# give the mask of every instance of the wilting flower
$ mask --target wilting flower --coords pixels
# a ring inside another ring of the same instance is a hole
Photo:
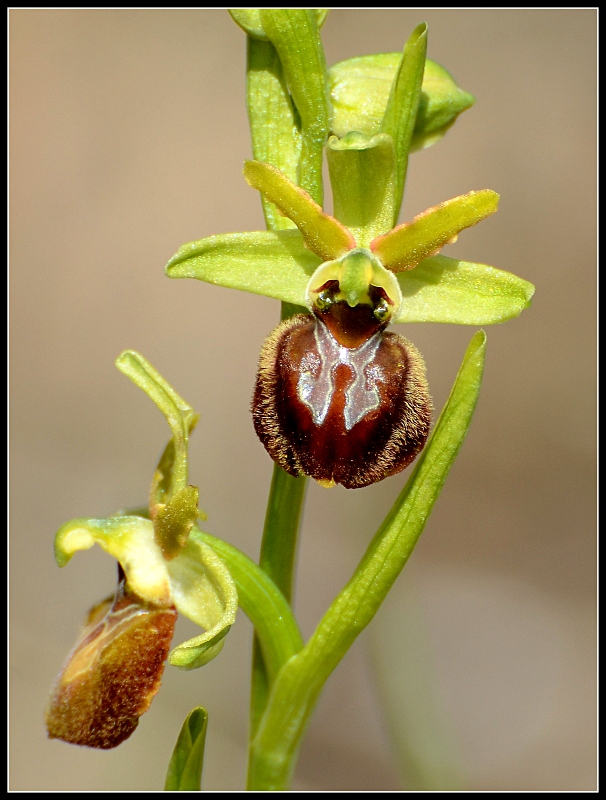
[[[171,664],[189,670],[203,665],[218,654],[237,611],[237,591],[227,568],[210,546],[203,542],[195,526],[198,515],[198,489],[183,484],[187,474],[187,437],[198,417],[141,356],[128,350],[118,360],[118,366],[148,393],[168,418],[174,434],[159,463],[152,485],[150,519],[146,509],[102,519],[75,519],[62,526],[55,537],[55,556],[60,567],[66,565],[76,551],[89,549],[96,543],[118,561],[118,585],[116,594],[91,609],[77,642],[55,682],[45,717],[49,736],[75,744],[105,749],[115,747],[131,735],[159,688],[167,656]],[[168,655],[178,612],[183,614],[204,629],[204,633],[179,645]]]

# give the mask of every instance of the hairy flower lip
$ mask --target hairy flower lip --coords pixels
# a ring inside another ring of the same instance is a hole
[[[255,430],[271,456],[285,471],[294,476],[305,474],[324,485],[340,484],[347,488],[360,488],[379,481],[404,469],[423,447],[429,432],[431,408],[423,360],[413,344],[396,334],[379,331],[354,349],[341,346],[332,336],[322,321],[314,316],[298,315],[281,323],[266,340],[262,349],[252,406]]]

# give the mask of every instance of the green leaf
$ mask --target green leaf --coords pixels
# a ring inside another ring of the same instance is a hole
[[[356,246],[352,235],[338,220],[324,212],[308,193],[294,184],[277,169],[269,164],[255,161],[246,161],[243,172],[245,178],[249,185],[261,192],[264,197],[275,204],[279,211],[291,219],[302,233],[306,246],[324,261],[337,258]]]
[[[298,170],[301,151],[301,137],[297,115],[287,88],[281,64],[274,46],[268,41],[259,41],[253,38],[248,39],[247,88],[247,103],[254,159],[274,165],[294,183],[298,182]],[[262,201],[267,227],[273,230],[293,228],[295,224],[279,213],[275,205],[262,197]],[[239,10],[238,13],[254,13],[258,14],[257,10]]]
[[[497,211],[499,196],[496,192],[489,190],[480,190],[454,198],[429,209],[414,218],[412,222],[403,223],[385,234],[375,239],[370,246],[383,265],[394,272],[411,269],[429,256],[435,255],[445,244],[454,242],[461,231],[476,224]]]
[[[167,265],[166,274],[172,278],[193,278],[214,284],[267,296],[300,306],[306,306],[305,292],[308,282],[321,260],[304,246],[302,236],[298,230],[277,232],[267,231],[218,235],[183,245]]]
[[[287,787],[294,757],[309,718],[325,682],[359,634],[371,620],[406,563],[423,530],[451,466],[466,435],[478,398],[484,366],[486,335],[482,330],[474,335],[468,347],[450,396],[424,450],[417,460],[414,470],[400,495],[373,539],[351,579],[333,602],[304,648],[284,665],[277,678],[253,744],[249,785],[250,790],[282,790]]]
[[[340,137],[351,131],[360,131],[370,138],[379,132],[381,121],[385,112],[392,84],[402,58],[402,53],[385,53],[352,58],[336,64],[328,70],[329,87],[333,109],[332,132]],[[410,149],[410,153],[428,147],[441,139],[456,120],[459,114],[472,106],[475,101],[473,96],[459,88],[450,74],[436,62],[426,59],[420,98]]]
[[[329,106],[325,57],[319,33],[317,13],[310,9],[263,9],[259,10],[262,27],[278,53],[288,87],[301,121],[302,145],[298,184],[321,206],[323,200],[322,168],[323,150],[329,134]]]
[[[327,155],[334,205],[334,214],[352,233],[358,245],[367,247],[373,239],[391,229],[395,210],[395,153],[393,139],[384,133],[369,138],[361,133],[352,132],[339,139],[334,136],[328,140]]]
[[[534,285],[510,273],[485,265],[461,261],[443,256],[435,256],[426,259],[412,270],[396,274],[404,300],[399,313],[393,321],[402,323],[417,322],[434,322],[473,325],[482,325],[498,323],[516,317],[529,305],[534,292]]]
[[[229,13],[236,23],[250,36],[258,40],[265,41],[269,40],[261,21],[260,9],[229,9]],[[322,28],[329,9],[309,9],[315,17],[318,28]]]
[[[402,199],[406,178],[409,152],[421,95],[421,89],[427,49],[427,23],[421,23],[415,29],[406,43],[398,70],[394,79],[383,118],[380,125],[380,132],[388,134],[394,139],[396,158],[396,200],[393,224],[396,225]]]
[[[167,772],[164,791],[200,791],[208,715],[205,709],[198,707],[189,714],[184,722],[172,755]]]

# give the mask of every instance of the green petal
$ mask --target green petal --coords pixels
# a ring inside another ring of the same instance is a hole
[[[412,222],[403,223],[386,234],[375,239],[369,246],[385,267],[396,272],[413,268],[424,259],[435,254],[446,244],[454,242],[461,231],[476,224],[497,211],[499,196],[496,192],[489,190],[480,190],[454,198],[427,210],[414,218]]]
[[[391,87],[402,57],[402,53],[385,53],[352,58],[336,64],[328,70],[329,87],[333,109],[332,133],[342,137],[350,131],[359,131],[370,137],[378,133],[388,100]],[[412,152],[428,147],[443,137],[458,115],[473,105],[474,97],[459,88],[450,74],[436,62],[426,59],[421,93],[410,150]]]
[[[167,772],[164,791],[200,791],[208,715],[204,708],[198,707],[189,714],[184,722],[172,755]]]
[[[319,205],[302,189],[298,187],[277,169],[269,164],[253,161],[246,161],[243,172],[249,185],[261,192],[264,197],[274,203],[278,209],[295,223],[301,232],[308,248],[324,261],[337,258],[355,246],[355,240],[349,231],[335,218],[325,213]]]
[[[262,25],[260,11],[259,9],[228,9],[229,13],[236,23],[250,36],[256,39],[264,41],[268,41],[269,39]],[[329,9],[308,9],[314,14],[318,28],[322,28]]]
[[[218,285],[263,295],[301,306],[306,306],[305,294],[308,282],[321,260],[304,246],[299,230],[274,232],[266,231],[218,235],[184,245],[168,263],[165,273],[172,278],[193,278]]]
[[[255,160],[272,164],[294,182],[298,183],[298,170],[301,151],[301,141],[300,122],[288,91],[281,63],[274,46],[268,41],[263,41],[250,37],[248,41],[247,76],[247,104],[253,150],[253,156]],[[271,230],[294,228],[294,223],[279,213],[275,205],[261,197],[267,226]]]
[[[393,139],[386,134],[378,134],[370,139],[361,133],[352,132],[339,139],[334,136],[328,140],[327,155],[331,182],[335,215],[353,234],[358,245],[368,247],[373,239],[391,228],[395,211],[395,152]]]
[[[516,317],[529,305],[534,292],[534,285],[510,273],[485,265],[461,261],[443,256],[434,256],[423,261],[415,268],[397,275],[403,298],[400,312],[394,322],[433,322],[478,325],[498,323]]]
[[[301,121],[302,146],[298,184],[320,205],[323,201],[322,165],[323,161],[323,149],[329,134],[329,105],[325,57],[318,29],[318,17],[313,9],[260,9],[260,17],[262,26],[276,50],[280,59],[288,87]]]
[[[214,550],[198,538],[191,536],[179,555],[167,563],[172,596],[178,611],[203,628],[206,632],[183,643],[171,652],[168,660],[172,665],[185,669],[192,669],[202,666],[217,655],[223,645],[223,640],[236,616],[238,599],[236,587],[226,566]]]

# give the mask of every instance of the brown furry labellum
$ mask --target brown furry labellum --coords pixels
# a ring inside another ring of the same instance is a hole
[[[294,476],[307,475],[327,486],[337,483],[349,488],[367,486],[404,469],[424,446],[429,431],[432,409],[422,356],[409,341],[394,333],[385,333],[385,299],[383,290],[370,287],[370,303],[351,306],[339,298],[338,289],[327,284],[319,294],[313,316],[298,315],[284,321],[272,332],[263,345],[252,406],[255,430],[271,456],[286,472]]]
[[[143,602],[129,590],[121,572],[117,594],[90,610],[84,630],[55,683],[46,715],[48,737],[61,739],[69,743],[103,749],[116,747],[131,735],[137,726],[140,717],[149,707],[159,687],[174,630],[177,614],[175,607],[155,607]]]

